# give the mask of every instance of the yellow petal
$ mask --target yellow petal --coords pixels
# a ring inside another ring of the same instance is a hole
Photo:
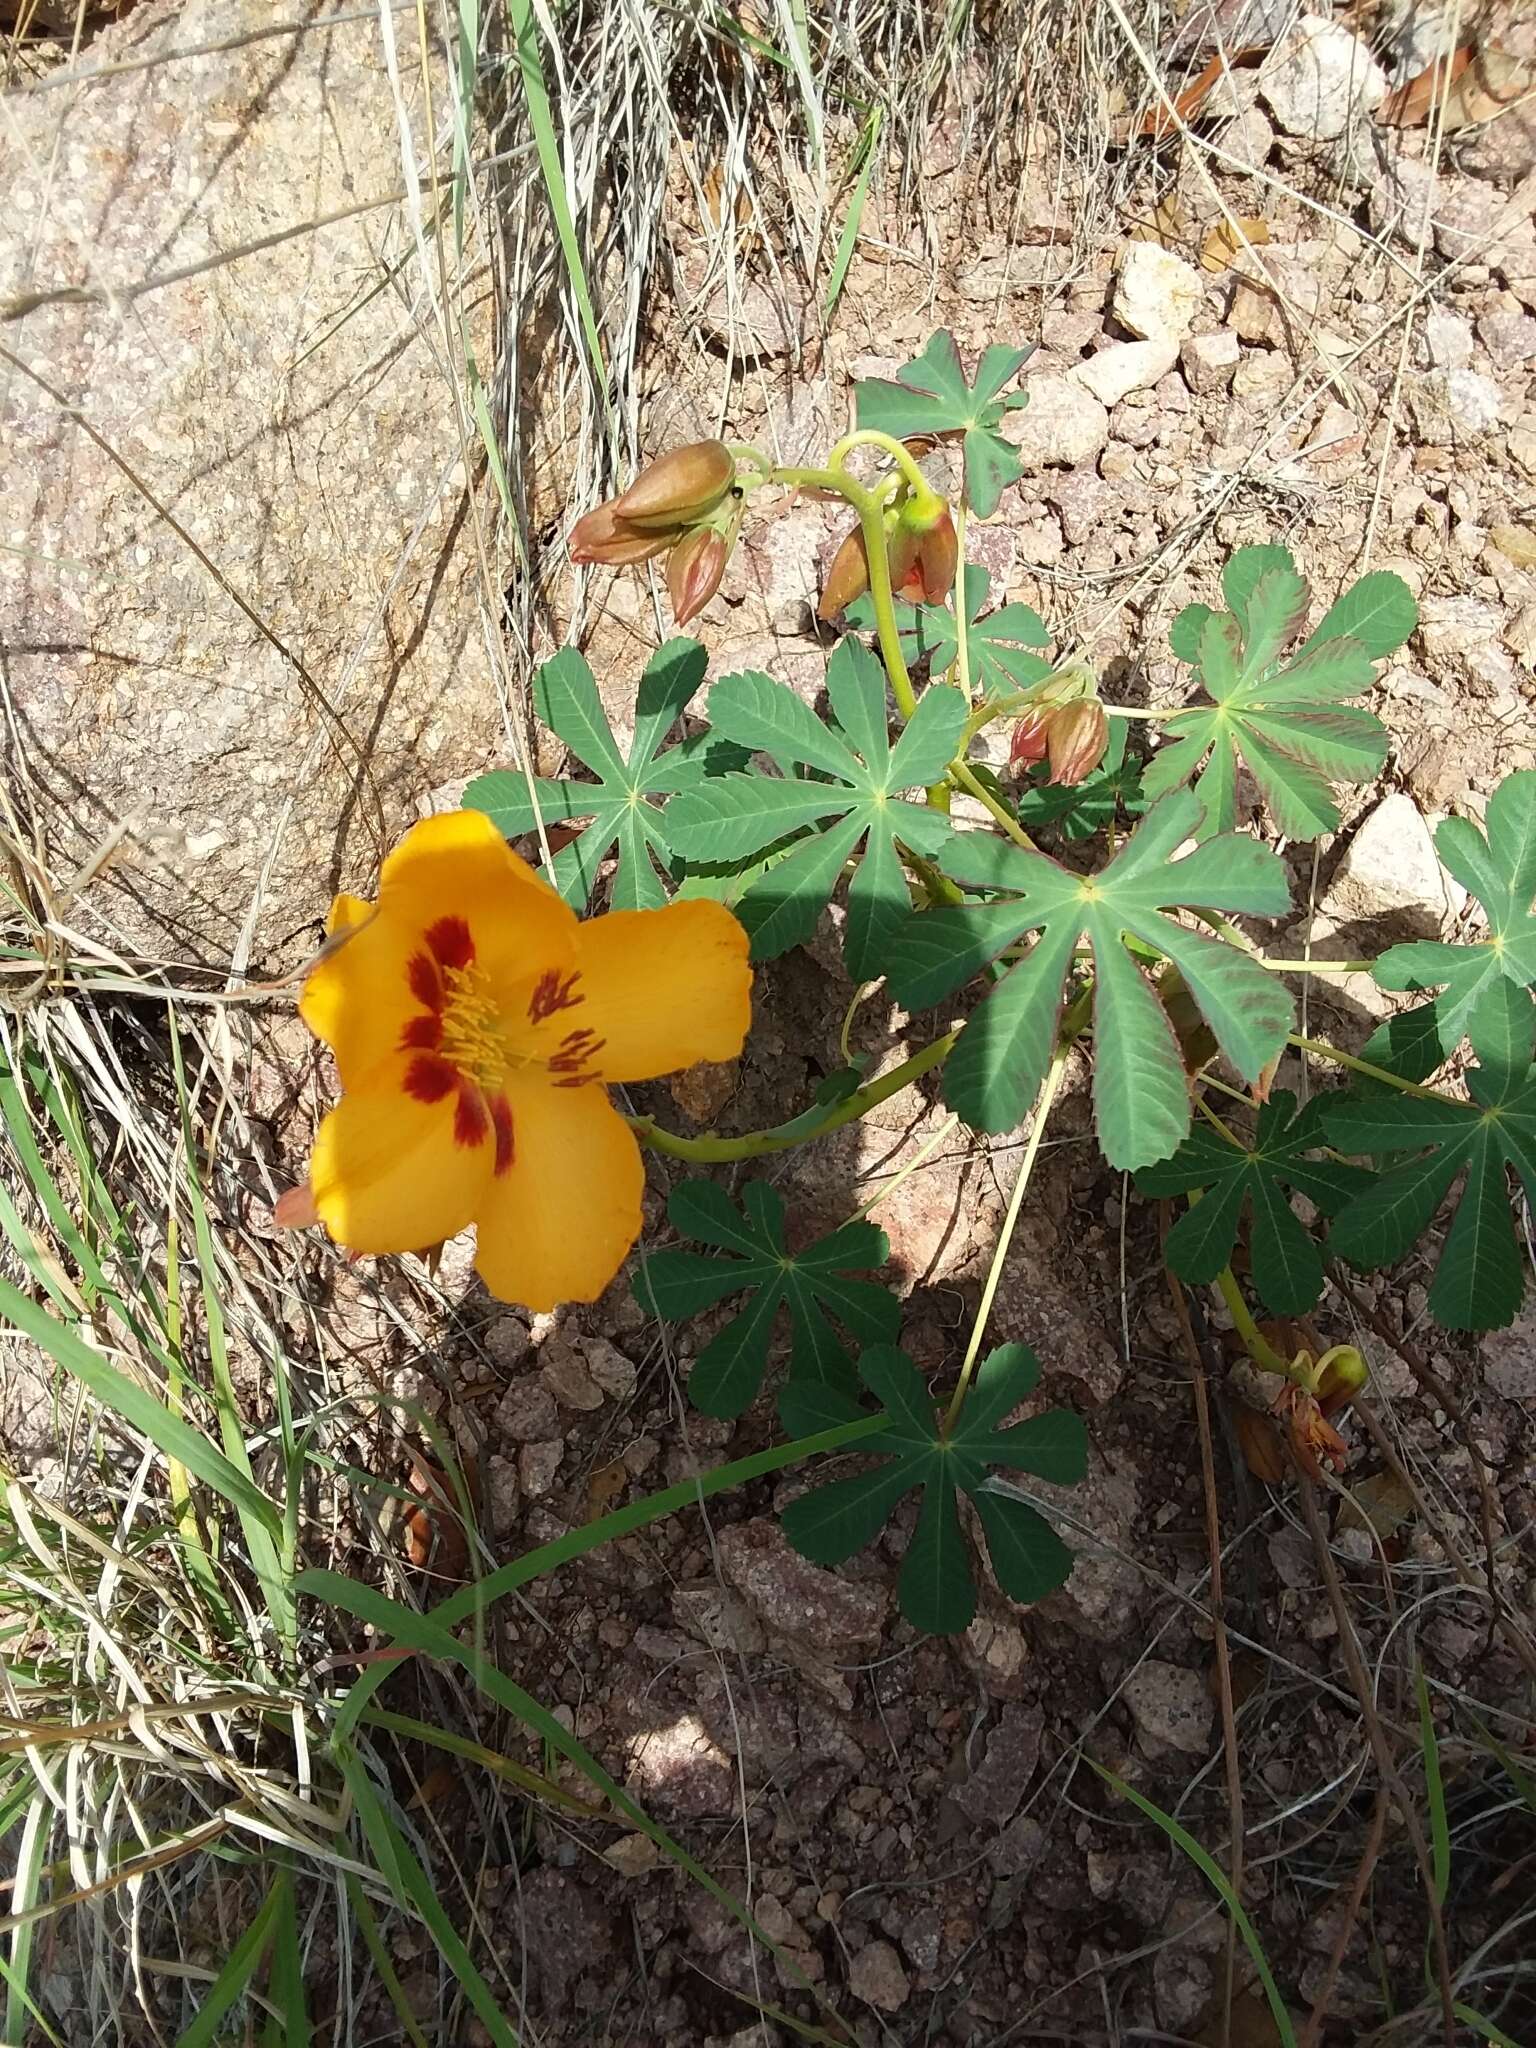
[[[746,933],[735,917],[719,903],[701,899],[675,903],[660,909],[610,913],[579,927],[575,991],[584,999],[579,1024],[592,1029],[602,1043],[592,1062],[606,1081],[640,1081],[683,1069],[701,1061],[726,1061],[740,1053],[749,1026],[752,977]]]
[[[379,908],[391,919],[421,934],[448,918],[464,919],[472,936],[475,962],[497,983],[523,983],[532,972],[564,962],[578,925],[574,912],[528,863],[515,854],[492,821],[480,812],[462,810],[428,817],[412,827],[382,865]]]
[[[508,1090],[512,1116],[512,1164],[509,1172],[490,1181],[479,1208],[476,1268],[493,1296],[545,1313],[562,1303],[595,1300],[613,1280],[640,1231],[644,1170],[637,1140],[600,1085],[556,1086],[531,1070],[512,1077]]]
[[[371,1074],[368,1085],[349,1091],[320,1124],[309,1171],[315,1211],[334,1241],[354,1251],[377,1254],[422,1249],[457,1234],[474,1219],[492,1175],[496,1139],[486,1114],[463,1115],[457,1079],[444,1061],[429,1053],[393,1054]]]
[[[421,1007],[409,987],[410,959],[421,946],[421,937],[356,897],[337,896],[327,925],[332,935],[328,949],[306,978],[298,1011],[310,1029],[333,1049],[344,1088],[357,1087],[398,1050],[407,1019]]]

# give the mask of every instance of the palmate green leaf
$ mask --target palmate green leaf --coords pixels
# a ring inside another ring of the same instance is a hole
[[[1030,687],[1050,674],[1053,664],[1035,650],[1049,645],[1049,634],[1040,616],[1024,603],[1010,603],[985,614],[990,578],[981,564],[966,565],[965,589],[968,612],[967,659],[973,693],[979,696],[1009,696]],[[926,660],[929,674],[936,679],[948,672],[958,658],[956,615],[952,605],[916,605],[899,599],[894,606],[901,649],[910,668]],[[873,600],[865,596],[846,609],[848,623],[860,631],[875,631]]]
[[[514,771],[496,770],[474,779],[465,790],[464,805],[487,813],[509,839],[533,832],[541,816],[546,826],[584,819],[590,822],[554,857],[552,879],[566,899],[581,911],[587,907],[602,861],[617,849],[611,906],[617,909],[656,907],[668,899],[663,879],[676,865],[665,809],[666,799],[743,760],[707,733],[658,752],[661,742],[703,682],[707,657],[702,646],[690,638],[673,638],[654,654],[644,670],[637,697],[634,737],[626,760],[611,730],[590,667],[576,650],[565,648],[537,671],[532,693],[538,714],[596,780],[532,780]]]
[[[1056,1484],[1074,1484],[1086,1470],[1086,1433],[1079,1417],[1061,1409],[1005,1427],[1002,1419],[1034,1389],[1041,1369],[1028,1347],[1007,1344],[983,1359],[952,1433],[944,1438],[927,1385],[905,1353],[889,1346],[864,1351],[858,1375],[889,1416],[889,1426],[859,1448],[890,1461],[813,1489],[790,1504],[782,1516],[785,1533],[802,1555],[823,1566],[838,1565],[875,1539],[895,1505],[914,1488],[923,1489],[917,1525],[902,1566],[898,1590],[902,1613],[913,1626],[930,1634],[964,1630],[975,1614],[976,1590],[957,1500],[961,1492],[972,1498],[979,1513],[995,1577],[1009,1598],[1035,1602],[1066,1581],[1072,1557],[1052,1527],[1026,1503],[986,1490],[992,1468],[1029,1472]],[[780,1405],[783,1422],[798,1435],[807,1417],[832,1413],[824,1395],[790,1388]],[[833,1421],[848,1421],[860,1412],[856,1399],[843,1395]]]
[[[1393,1165],[1339,1213],[1330,1232],[1330,1248],[1360,1267],[1377,1267],[1401,1259],[1427,1227],[1456,1181],[1465,1180],[1428,1294],[1430,1312],[1447,1329],[1479,1331],[1507,1326],[1519,1311],[1524,1286],[1524,1257],[1512,1214],[1507,1169],[1513,1167],[1532,1203],[1536,1203],[1536,1071],[1531,1058],[1536,1009],[1528,992],[1502,979],[1484,992],[1469,1020],[1469,1035],[1480,1064],[1466,1071],[1471,1103],[1382,1091],[1325,1098],[1323,1117],[1330,1139],[1343,1152],[1374,1155],[1414,1153]]]
[[[1021,1122],[1040,1086],[1052,1052],[1065,986],[1080,941],[1087,939],[1094,966],[1095,1106],[1100,1142],[1111,1165],[1136,1170],[1172,1155],[1190,1131],[1190,1102],[1183,1064],[1172,1025],[1124,942],[1133,938],[1174,962],[1219,1045],[1245,1079],[1253,1083],[1286,1041],[1293,1003],[1278,979],[1240,949],[1192,931],[1168,914],[1182,907],[1277,915],[1289,906],[1285,867],[1273,853],[1245,835],[1223,835],[1176,861],[1171,855],[1199,827],[1201,806],[1183,790],[1153,807],[1107,868],[1092,878],[1072,873],[1047,858],[977,832],[958,836],[939,855],[944,872],[993,900],[913,914],[892,947],[889,974],[892,991],[907,1009],[924,1009],[941,1001],[1031,931],[1038,933],[1030,952],[1007,972],[969,1017],[945,1066],[944,1098],[968,1123],[990,1132],[1011,1130]]]
[[[896,380],[864,379],[854,386],[858,429],[882,431],[898,439],[961,433],[966,502],[979,518],[990,518],[1004,489],[1023,475],[1020,456],[998,429],[1007,410],[1024,405],[1028,394],[1020,392],[1003,401],[998,395],[1016,375],[1032,350],[992,346],[981,352],[974,383],[967,383],[954,337],[944,330],[934,335],[923,352],[899,371]]]
[[[1321,1251],[1289,1205],[1287,1190],[1299,1191],[1327,1216],[1372,1183],[1369,1171],[1309,1155],[1325,1142],[1319,1121],[1323,1098],[1315,1098],[1298,1114],[1294,1095],[1277,1089],[1259,1110],[1252,1146],[1235,1146],[1212,1128],[1197,1125],[1173,1158],[1136,1174],[1140,1193],[1154,1199],[1199,1192],[1201,1197],[1169,1231],[1163,1251],[1172,1271],[1191,1284],[1211,1284],[1231,1260],[1245,1206],[1249,1209],[1252,1275],[1259,1294],[1273,1314],[1294,1316],[1314,1306],[1323,1290],[1324,1268]]]
[[[1206,810],[1205,832],[1229,831],[1237,822],[1238,767],[1246,765],[1280,830],[1291,838],[1310,839],[1340,823],[1330,784],[1371,780],[1386,758],[1387,734],[1374,715],[1347,702],[1371,686],[1377,661],[1405,640],[1417,619],[1408,587],[1389,572],[1374,572],[1342,595],[1298,653],[1283,658],[1306,617],[1307,587],[1284,548],[1264,546],[1237,549],[1224,568],[1225,614],[1198,603],[1179,613],[1169,634],[1173,653],[1194,666],[1211,702],[1160,722],[1164,742],[1143,771],[1143,789],[1153,800],[1192,780]]]
[[[931,856],[948,840],[950,827],[942,814],[899,795],[939,779],[959,746],[967,708],[959,692],[943,687],[928,688],[894,746],[889,742],[885,671],[866,646],[847,638],[833,652],[826,677],[833,721],[823,723],[791,689],[761,674],[724,677],[710,692],[709,711],[715,732],[743,748],[806,771],[804,777],[741,773],[701,779],[672,802],[666,820],[673,844],[692,864],[744,860],[794,833],[810,831],[746,888],[733,906],[759,958],[771,958],[810,938],[847,862],[863,850],[849,893],[845,952],[850,974],[862,982],[883,973],[890,940],[910,910],[910,894],[897,846]]]
[[[1536,985],[1536,770],[1520,770],[1506,777],[1491,796],[1486,811],[1486,838],[1469,820],[1447,819],[1436,829],[1435,844],[1442,863],[1487,912],[1488,938],[1474,945],[1416,941],[1393,946],[1376,961],[1372,974],[1380,986],[1396,991],[1442,989],[1435,1001],[1382,1024],[1366,1045],[1365,1059],[1420,1081],[1454,1054],[1482,997],[1504,982],[1528,989]]]
[[[740,1293],[748,1297],[732,1319],[701,1351],[689,1379],[689,1396],[705,1414],[734,1418],[752,1402],[761,1387],[779,1309],[787,1309],[791,1331],[790,1379],[844,1389],[852,1387],[852,1364],[828,1317],[834,1318],[859,1344],[889,1341],[899,1325],[900,1306],[886,1287],[848,1275],[884,1264],[890,1252],[885,1234],[872,1223],[854,1220],[792,1255],[785,1246],[783,1200],[767,1181],[749,1181],[743,1189],[741,1210],[714,1182],[694,1179],[673,1190],[667,1212],[678,1233],[713,1248],[716,1257],[674,1248],[649,1254],[635,1277],[632,1288],[639,1303],[669,1322],[683,1320]]]

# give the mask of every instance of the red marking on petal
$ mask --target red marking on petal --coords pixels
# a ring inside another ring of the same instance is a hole
[[[479,1088],[472,1083],[461,1081],[455,1113],[454,1138],[456,1145],[472,1149],[484,1140],[490,1128],[490,1120],[485,1099]]]
[[[443,1026],[441,1017],[430,1011],[409,1020],[403,1029],[399,1043],[402,1050],[416,1049],[436,1051],[441,1043]]]
[[[475,949],[467,921],[461,916],[449,916],[437,920],[425,933],[426,942],[436,960],[445,968],[462,969],[468,966],[475,958]]]
[[[307,1180],[285,1192],[274,1205],[272,1219],[275,1226],[281,1228],[305,1228],[319,1221],[311,1184]]]
[[[584,1001],[584,997],[573,993],[574,986],[579,977],[579,970],[563,975],[559,970],[551,969],[542,975],[535,984],[528,1003],[528,1015],[530,1022],[538,1024],[559,1011],[576,1008]]]
[[[445,1098],[455,1087],[458,1078],[452,1065],[445,1059],[431,1053],[422,1053],[410,1061],[404,1077],[405,1091],[420,1103],[433,1104]]]
[[[412,955],[407,967],[407,983],[416,1001],[429,1010],[441,1010],[444,998],[440,978],[433,960],[425,952]]]
[[[601,1083],[602,1077],[597,1074],[574,1073],[554,1080],[553,1085],[562,1088],[578,1088],[595,1083]]]
[[[490,1107],[495,1137],[494,1175],[498,1177],[504,1176],[511,1168],[515,1156],[514,1129],[511,1108],[505,1094],[491,1098]]]

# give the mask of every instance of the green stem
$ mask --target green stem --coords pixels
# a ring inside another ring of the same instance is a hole
[[[1345,975],[1370,972],[1374,964],[1371,960],[1278,960],[1256,953],[1254,957],[1259,965],[1276,972],[1327,974]]]
[[[787,486],[827,490],[843,496],[858,516],[870,577],[870,590],[881,653],[898,712],[905,723],[916,710],[916,697],[899,641],[884,530],[884,495],[878,490],[868,490],[836,465],[841,452],[867,437],[847,436],[833,452],[831,465],[823,469],[775,467],[772,480]],[[911,460],[903,449],[899,451],[908,465]],[[882,444],[889,438],[877,436]]]
[[[991,793],[963,760],[955,760],[948,771],[951,780],[970,795],[986,809],[1000,828],[1024,850],[1037,851],[1034,843],[1017,821]]]
[[[957,683],[967,703],[972,701],[972,689],[970,672],[968,602],[966,592],[966,541],[967,507],[963,497],[956,506],[953,520],[957,545],[954,606],[956,645],[955,671]]]
[[[923,474],[915,459],[901,441],[878,430],[855,430],[843,437],[830,452],[827,465],[832,468],[843,468],[847,454],[860,447],[876,447],[896,464],[913,495],[923,507],[938,500],[938,495]]]
[[[1398,1075],[1346,1053],[1326,1043],[1296,1034],[1289,1034],[1286,1042],[1292,1048],[1311,1053],[1405,1093],[1431,1100],[1452,1100],[1436,1089],[1409,1081]]]
[[[1190,707],[1138,707],[1120,706],[1106,703],[1103,708],[1110,717],[1156,721],[1171,719],[1185,714]]]
[[[827,1111],[824,1117],[811,1125],[804,1116],[779,1126],[733,1138],[712,1136],[687,1138],[662,1129],[650,1118],[628,1118],[640,1142],[667,1155],[701,1163],[723,1163],[765,1156],[823,1136],[854,1121],[940,1064],[952,1049],[959,1027],[925,1046],[889,1072],[863,1085]]]
[[[1239,1336],[1253,1361],[1264,1369],[1291,1379],[1296,1377],[1290,1365],[1259,1331],[1229,1265],[1217,1276],[1216,1285],[1230,1313]]]

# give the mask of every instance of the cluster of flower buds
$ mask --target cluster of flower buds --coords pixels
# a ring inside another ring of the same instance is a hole
[[[718,589],[740,527],[743,500],[737,484],[736,459],[724,443],[711,439],[676,449],[646,467],[623,493],[580,518],[571,534],[571,556],[576,563],[637,564],[665,554],[668,590],[676,624],[685,624],[702,610]]]
[[[942,603],[954,584],[958,564],[958,539],[947,502],[935,492],[904,488],[883,518],[887,564],[893,593],[915,602]],[[841,544],[828,572],[817,613],[824,621],[831,621],[870,588],[870,567],[862,526],[856,525]]]
[[[1069,786],[1082,781],[1101,763],[1109,741],[1108,721],[1091,671],[1083,664],[1066,664],[1041,684],[1012,729],[1009,763],[1015,773],[1043,760],[1049,763],[1048,783]]]

